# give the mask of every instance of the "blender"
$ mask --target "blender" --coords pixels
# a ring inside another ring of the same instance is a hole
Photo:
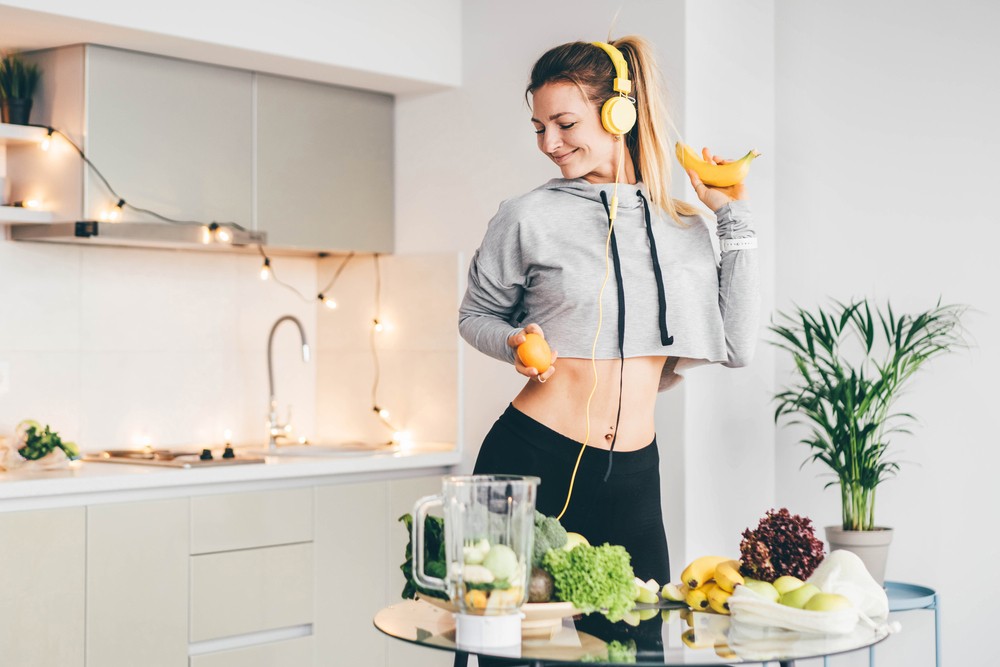
[[[442,494],[423,497],[414,504],[412,530],[413,576],[418,586],[445,592],[455,607],[456,644],[465,648],[520,649],[522,615],[518,609],[526,602],[534,533],[535,496],[539,478],[508,475],[461,475],[442,478]],[[429,576],[424,571],[424,527],[428,510],[436,506],[442,507],[444,520],[446,573],[445,579]]]

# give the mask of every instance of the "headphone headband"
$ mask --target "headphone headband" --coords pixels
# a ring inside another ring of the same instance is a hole
[[[617,48],[610,44],[602,42],[592,42],[593,45],[598,47],[605,51],[611,59],[616,71],[616,77],[613,83],[613,90],[627,96],[631,91],[632,85],[629,79],[628,68],[625,58]]]

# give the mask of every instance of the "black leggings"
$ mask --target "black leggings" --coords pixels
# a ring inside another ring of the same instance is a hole
[[[644,580],[654,579],[662,585],[670,580],[669,556],[660,503],[659,457],[655,439],[651,444],[639,450],[614,453],[611,473],[605,481],[609,458],[608,450],[587,447],[580,462],[569,507],[560,521],[567,531],[580,533],[592,544],[612,543],[624,546],[631,556],[635,575]],[[548,516],[557,516],[563,508],[574,465],[582,445],[536,421],[510,405],[493,426],[483,442],[475,466],[475,473],[533,475],[541,478],[535,507]]]

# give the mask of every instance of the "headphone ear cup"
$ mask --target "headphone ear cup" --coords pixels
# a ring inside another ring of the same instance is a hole
[[[621,135],[627,134],[634,127],[637,117],[637,112],[634,103],[626,97],[616,96],[607,100],[602,107],[601,114],[602,125],[610,134]]]

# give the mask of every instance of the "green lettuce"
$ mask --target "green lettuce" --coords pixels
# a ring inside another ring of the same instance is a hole
[[[634,575],[630,562],[630,557],[624,546],[605,544],[598,546],[579,545],[569,551],[558,549],[548,551],[543,560],[543,566],[552,576],[556,594],[559,599],[573,603],[576,608],[586,612],[601,611],[613,622],[619,621],[634,605]]]

